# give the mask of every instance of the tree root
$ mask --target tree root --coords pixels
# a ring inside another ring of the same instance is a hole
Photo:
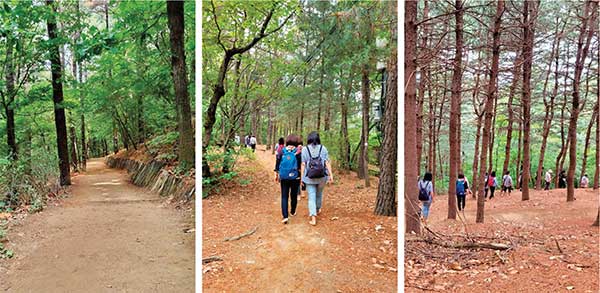
[[[256,227],[255,227],[247,232],[244,233],[237,236],[229,237],[230,238],[225,238],[224,241],[233,241],[241,239],[241,238],[249,236],[253,234],[257,231],[258,227],[257,225]]]

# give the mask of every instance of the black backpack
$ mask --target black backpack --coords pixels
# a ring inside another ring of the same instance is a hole
[[[429,201],[430,199],[429,195],[427,191],[427,184],[423,187],[421,182],[419,182],[419,195],[418,199],[421,201]],[[431,182],[428,182],[428,184],[431,184]]]
[[[307,173],[307,177],[313,179],[321,178],[325,177],[325,167],[322,160],[320,154],[321,156],[322,145],[321,145],[318,156],[314,158],[313,158],[311,153],[310,152],[310,148],[311,147],[307,146],[307,150],[309,154],[310,159],[308,164]]]

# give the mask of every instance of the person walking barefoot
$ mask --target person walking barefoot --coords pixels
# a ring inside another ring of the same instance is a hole
[[[307,144],[302,150],[302,169],[304,169],[302,180],[305,186],[308,196],[308,205],[310,220],[310,224],[314,226],[317,222],[316,218],[322,211],[323,192],[326,184],[333,183],[333,175],[330,167],[328,169],[329,161],[327,148],[321,144],[320,138],[318,132],[314,131],[308,135]]]

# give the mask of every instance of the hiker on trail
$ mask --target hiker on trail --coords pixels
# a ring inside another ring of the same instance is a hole
[[[245,136],[244,141],[246,148],[249,148],[250,146],[250,134],[249,134]]]
[[[549,190],[551,181],[552,179],[552,170],[550,169],[548,169],[545,175],[545,186],[544,190]]]
[[[282,137],[280,137],[277,144],[276,143],[274,147],[275,151],[275,152],[276,157],[279,153],[284,147],[285,146],[284,142],[284,138]]]
[[[458,209],[459,211],[464,210],[466,202],[466,194],[469,189],[468,183],[463,173],[459,173],[458,178],[456,182],[456,192]]]
[[[580,181],[580,188],[588,188],[589,182],[588,175],[586,174],[583,176],[582,177]]]
[[[296,216],[297,199],[297,195],[300,187],[301,155],[297,150],[299,143],[299,137],[295,135],[290,135],[286,138],[285,147],[277,151],[275,170],[275,178],[276,182],[280,182],[281,190],[281,207],[283,219],[281,223],[288,224],[288,199],[291,199],[291,215]]]
[[[558,188],[566,188],[567,184],[567,182],[565,172],[566,171],[562,170],[561,171],[559,174],[559,184]]]
[[[509,196],[513,188],[512,186],[513,184],[512,178],[509,171],[505,171],[507,172],[503,175],[502,184],[502,194],[505,194],[507,191]]]
[[[488,189],[489,189],[487,182],[488,182],[488,180],[489,176],[487,172],[485,172],[484,179],[484,192],[487,198]]]
[[[497,186],[496,176],[495,171],[492,171],[490,175],[486,178],[486,186],[488,189],[486,189],[485,188],[484,198],[488,198],[487,197],[488,190],[489,188],[490,194],[490,195],[489,199],[491,200],[493,198],[495,189]]]
[[[327,148],[320,144],[321,143],[319,135],[315,130],[308,135],[306,147],[302,148],[302,165],[304,170],[302,179],[308,194],[308,203],[309,215],[311,219],[309,223],[312,225],[316,225],[316,216],[322,212],[322,202],[323,192],[326,183],[333,183],[333,176],[329,167],[328,169],[329,161]]]
[[[429,213],[430,207],[434,199],[434,193],[432,181],[432,173],[426,172],[423,177],[423,179],[418,181],[418,186],[419,194],[418,198],[422,205],[421,213],[422,219],[425,225],[427,225],[427,220]]]
[[[252,135],[250,138],[250,143],[249,141],[250,147],[251,147],[253,152],[255,152],[256,148],[257,141],[255,135]]]
[[[236,145],[240,145],[240,137],[239,135],[235,135],[234,140]]]

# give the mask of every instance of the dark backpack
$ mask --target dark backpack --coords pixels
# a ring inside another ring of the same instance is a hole
[[[419,182],[419,195],[418,199],[421,201],[429,201],[430,199],[430,197],[427,191],[427,183],[423,188],[422,183],[423,182]],[[431,184],[431,182],[428,182],[428,184]]]
[[[320,154],[321,156],[322,144],[319,150],[318,156],[313,158],[311,153],[310,152],[310,147],[306,148],[308,152],[310,159],[308,164],[307,173],[307,177],[313,179],[321,178],[325,177],[325,167],[322,160]]]
[[[465,195],[465,189],[464,185],[465,181],[463,180],[457,180],[456,185],[456,194],[459,195]]]
[[[285,147],[282,151],[282,155],[279,167],[279,176],[281,180],[288,180],[297,179],[299,175],[298,167],[298,163],[296,157],[296,149],[289,150]]]

